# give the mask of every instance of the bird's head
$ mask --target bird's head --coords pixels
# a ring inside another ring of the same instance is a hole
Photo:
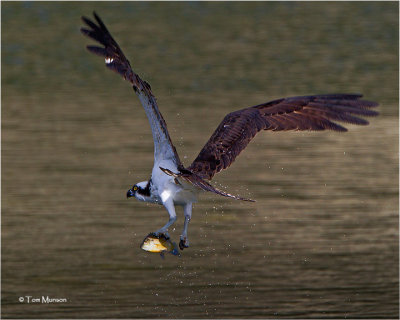
[[[137,199],[141,201],[148,201],[151,195],[150,192],[150,182],[148,181],[144,181],[136,184],[130,189],[127,192],[127,198],[131,197],[135,197]]]

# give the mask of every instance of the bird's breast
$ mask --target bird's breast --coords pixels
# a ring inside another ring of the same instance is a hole
[[[175,205],[183,205],[187,203],[197,202],[199,190],[189,183],[183,179],[173,177],[163,172],[159,167],[165,168],[173,172],[177,172],[178,170],[175,165],[175,164],[170,161],[165,161],[155,164],[153,169],[152,176],[152,181],[154,189],[158,195],[162,202],[167,202],[171,197]]]
[[[181,183],[171,176],[158,190],[159,197],[161,198],[162,202],[167,202],[170,198],[174,203],[176,205],[183,205],[189,203],[197,202],[198,194],[198,190],[192,187],[185,184]]]

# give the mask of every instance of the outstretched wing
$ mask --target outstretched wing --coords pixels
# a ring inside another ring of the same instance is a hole
[[[280,99],[230,113],[223,120],[193,162],[187,169],[204,179],[211,179],[217,173],[230,166],[239,154],[260,130],[270,130],[274,131],[287,130],[325,130],[346,131],[348,130],[332,121],[337,121],[366,126],[369,122],[357,116],[377,116],[378,112],[368,109],[378,105],[377,103],[358,99],[363,96],[358,94],[332,94],[327,95],[303,96]]]
[[[104,46],[102,47],[88,45],[86,49],[95,54],[104,57],[106,66],[112,70],[120,74],[123,78],[131,83],[144,108],[150,124],[154,141],[154,150],[155,162],[167,159],[172,160],[178,167],[182,166],[178,155],[169,135],[166,124],[158,108],[156,100],[148,83],[144,81],[133,71],[129,62],[116,42],[111,35],[102,21],[95,12],[93,13],[97,24],[85,17],[82,17],[83,22],[91,29],[81,28],[81,32]]]

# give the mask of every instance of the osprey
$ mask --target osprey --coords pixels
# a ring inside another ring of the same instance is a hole
[[[348,131],[343,127],[333,121],[337,121],[360,125],[368,125],[367,121],[357,116],[375,116],[379,113],[369,109],[379,104],[371,101],[361,100],[362,94],[331,94],[293,97],[279,99],[229,113],[222,121],[191,165],[185,168],[180,159],[168,133],[167,126],[159,110],[155,97],[149,84],[143,80],[133,71],[129,62],[117,43],[113,38],[98,15],[93,12],[97,24],[86,17],[82,17],[83,21],[90,29],[81,28],[81,32],[85,35],[100,43],[102,47],[88,45],[87,49],[91,52],[105,58],[106,67],[118,73],[131,84],[143,107],[150,123],[154,144],[154,164],[150,180],[136,183],[127,193],[127,197],[134,197],[141,201],[160,204],[164,205],[169,215],[169,221],[154,234],[169,238],[168,229],[176,220],[175,205],[182,206],[185,219],[179,245],[181,250],[189,246],[188,235],[188,226],[192,213],[192,204],[196,202],[200,191],[206,191],[234,199],[248,201],[252,200],[233,195],[218,189],[208,182],[218,172],[229,167],[240,153],[260,130],[278,131],[283,130],[321,130]]]

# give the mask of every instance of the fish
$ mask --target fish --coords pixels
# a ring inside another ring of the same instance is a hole
[[[163,234],[156,235],[155,233],[149,233],[144,239],[140,247],[142,250],[153,253],[160,253],[161,257],[164,258],[164,254],[166,253],[170,253],[176,256],[180,256],[180,255],[177,244],[175,242],[171,242],[170,238],[168,238]]]

